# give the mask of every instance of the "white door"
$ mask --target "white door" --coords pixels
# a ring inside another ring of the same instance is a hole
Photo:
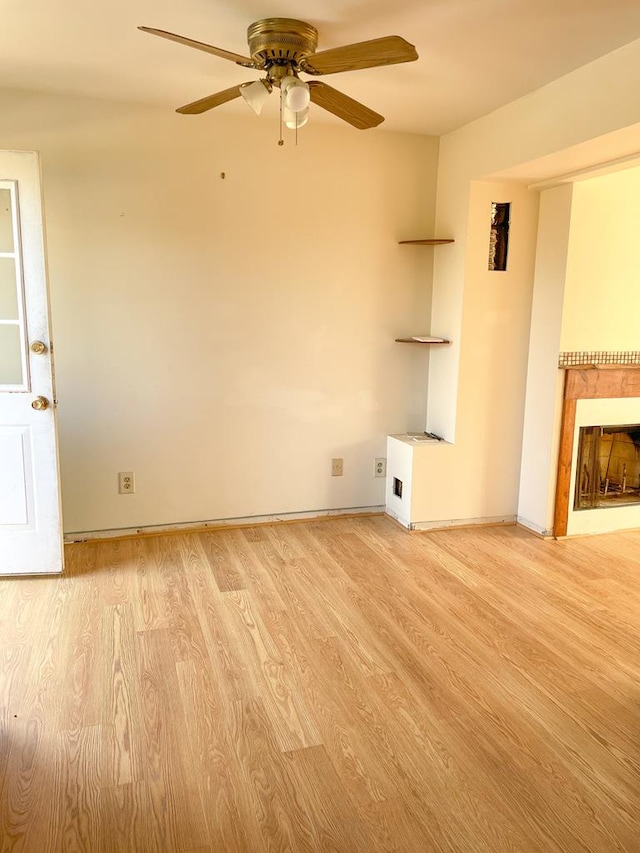
[[[0,574],[26,574],[62,572],[63,560],[53,372],[50,333],[38,154],[31,152],[0,152]]]

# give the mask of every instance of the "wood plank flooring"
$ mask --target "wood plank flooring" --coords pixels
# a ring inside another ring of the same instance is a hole
[[[375,517],[72,545],[65,577],[0,580],[0,851],[120,853],[259,853],[263,851],[333,851],[337,853],[638,853],[640,849],[640,532],[547,543],[513,527],[409,535],[385,518]]]

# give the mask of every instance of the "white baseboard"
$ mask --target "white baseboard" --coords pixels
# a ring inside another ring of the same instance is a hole
[[[83,542],[87,540],[134,537],[140,535],[150,535],[184,531],[184,532],[235,527],[245,527],[257,525],[332,518],[339,516],[352,516],[384,514],[384,506],[367,506],[320,510],[292,513],[217,519],[189,522],[181,522],[159,525],[138,526],[127,528],[88,531],[66,532],[63,537],[65,543]]]
[[[411,524],[408,520],[403,518],[399,515],[387,507],[385,509],[385,513],[395,521],[407,529],[411,529]]]
[[[504,515],[502,516],[462,519],[440,520],[434,521],[414,522],[410,524],[410,529],[415,530],[439,530],[477,526],[514,525],[516,522],[516,515]]]
[[[518,525],[543,538],[553,538],[553,530],[544,528],[537,524],[528,520],[521,516],[517,516],[516,520]]]

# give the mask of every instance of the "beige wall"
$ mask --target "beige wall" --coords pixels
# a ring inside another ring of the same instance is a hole
[[[583,350],[640,350],[640,167],[576,183],[574,189],[562,326],[561,347],[562,351]]]
[[[429,447],[416,460],[414,469],[412,521],[422,522],[515,516],[518,493],[536,234],[538,213],[538,195],[515,183],[475,182],[470,185],[468,221],[465,237],[464,297],[459,333],[455,343],[460,359],[459,384],[457,390],[457,425],[454,444]],[[511,202],[511,221],[507,272],[488,271],[491,203],[495,202]]]
[[[423,424],[427,365],[423,356],[392,342],[395,336],[427,329],[433,255],[397,246],[397,239],[432,232],[438,143],[432,138],[309,124],[297,145],[277,146],[277,124],[269,118],[230,118],[223,113],[185,118],[157,108],[5,92],[0,97],[0,148],[38,149],[42,156],[59,400],[64,529],[74,531],[383,504],[385,481],[373,478],[373,458],[385,454],[385,434]],[[135,470],[137,494],[118,496],[116,472]],[[345,458],[345,476],[330,478],[330,458]]]
[[[537,241],[527,375],[519,497],[517,515],[521,523],[541,534],[548,535],[553,527],[557,465],[562,401],[564,385],[564,371],[558,370],[563,302],[566,277],[573,193],[573,184],[568,184],[549,189],[541,193]]]
[[[640,103],[628,94],[640,85],[640,40],[631,43],[460,129],[441,137],[436,225],[437,233],[455,237],[456,242],[449,252],[439,252],[435,258],[432,327],[437,333],[453,339],[454,347],[430,361],[428,423],[437,424],[440,433],[452,441],[456,431],[460,351],[454,343],[459,340],[465,291],[466,237],[469,219],[469,195],[471,182],[565,150],[570,154],[561,162],[565,172],[572,169],[570,150],[574,146],[576,159],[580,157],[580,143],[602,137],[606,149],[606,135],[640,121]],[[593,149],[591,156],[597,159],[597,149]]]
[[[529,306],[509,301],[509,291],[504,292],[505,302],[491,300],[485,309],[475,277],[469,274],[469,260],[474,251],[468,240],[476,226],[474,207],[473,183],[538,158],[543,158],[589,141],[634,124],[640,120],[640,102],[629,95],[640,85],[640,41],[636,41],[441,139],[436,224],[436,233],[455,237],[456,243],[435,255],[432,332],[453,339],[453,346],[431,356],[427,426],[455,444],[452,450],[436,447],[428,467],[419,475],[425,479],[424,488],[414,480],[413,495],[428,494],[422,521],[447,518],[470,519],[516,514],[523,424],[523,408],[527,357],[520,348],[527,345],[529,334]],[[499,449],[502,461],[492,478],[487,473]],[[533,259],[535,244],[535,227],[526,250]],[[509,334],[496,334],[496,315]],[[565,171],[575,167],[570,155],[562,160]],[[501,444],[505,423],[514,432]],[[529,294],[534,273],[531,263]],[[523,283],[523,298],[527,299],[527,288]],[[504,372],[506,385],[499,379]],[[460,487],[470,482],[470,489]]]
[[[539,532],[547,533],[552,529],[564,372],[557,369],[559,351],[619,350],[640,349],[637,317],[640,313],[640,292],[637,283],[640,266],[640,245],[637,234],[640,217],[640,168],[631,169],[555,187],[542,193],[534,292],[520,495],[518,514],[521,521]],[[598,511],[571,513],[570,532],[590,532],[630,525],[626,518],[639,515],[636,507],[611,514],[606,510],[607,521],[603,522]]]

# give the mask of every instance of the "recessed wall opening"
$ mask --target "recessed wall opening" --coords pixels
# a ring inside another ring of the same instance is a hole
[[[628,425],[606,426],[589,426],[580,428],[574,510],[613,507],[640,503],[640,424]]]
[[[399,498],[402,499],[403,484],[402,481],[394,477],[393,480],[393,494]]]
[[[507,202],[502,203],[496,202],[492,202],[491,207],[491,223],[488,267],[489,271],[506,271],[508,250],[510,218],[510,211],[511,203]]]

